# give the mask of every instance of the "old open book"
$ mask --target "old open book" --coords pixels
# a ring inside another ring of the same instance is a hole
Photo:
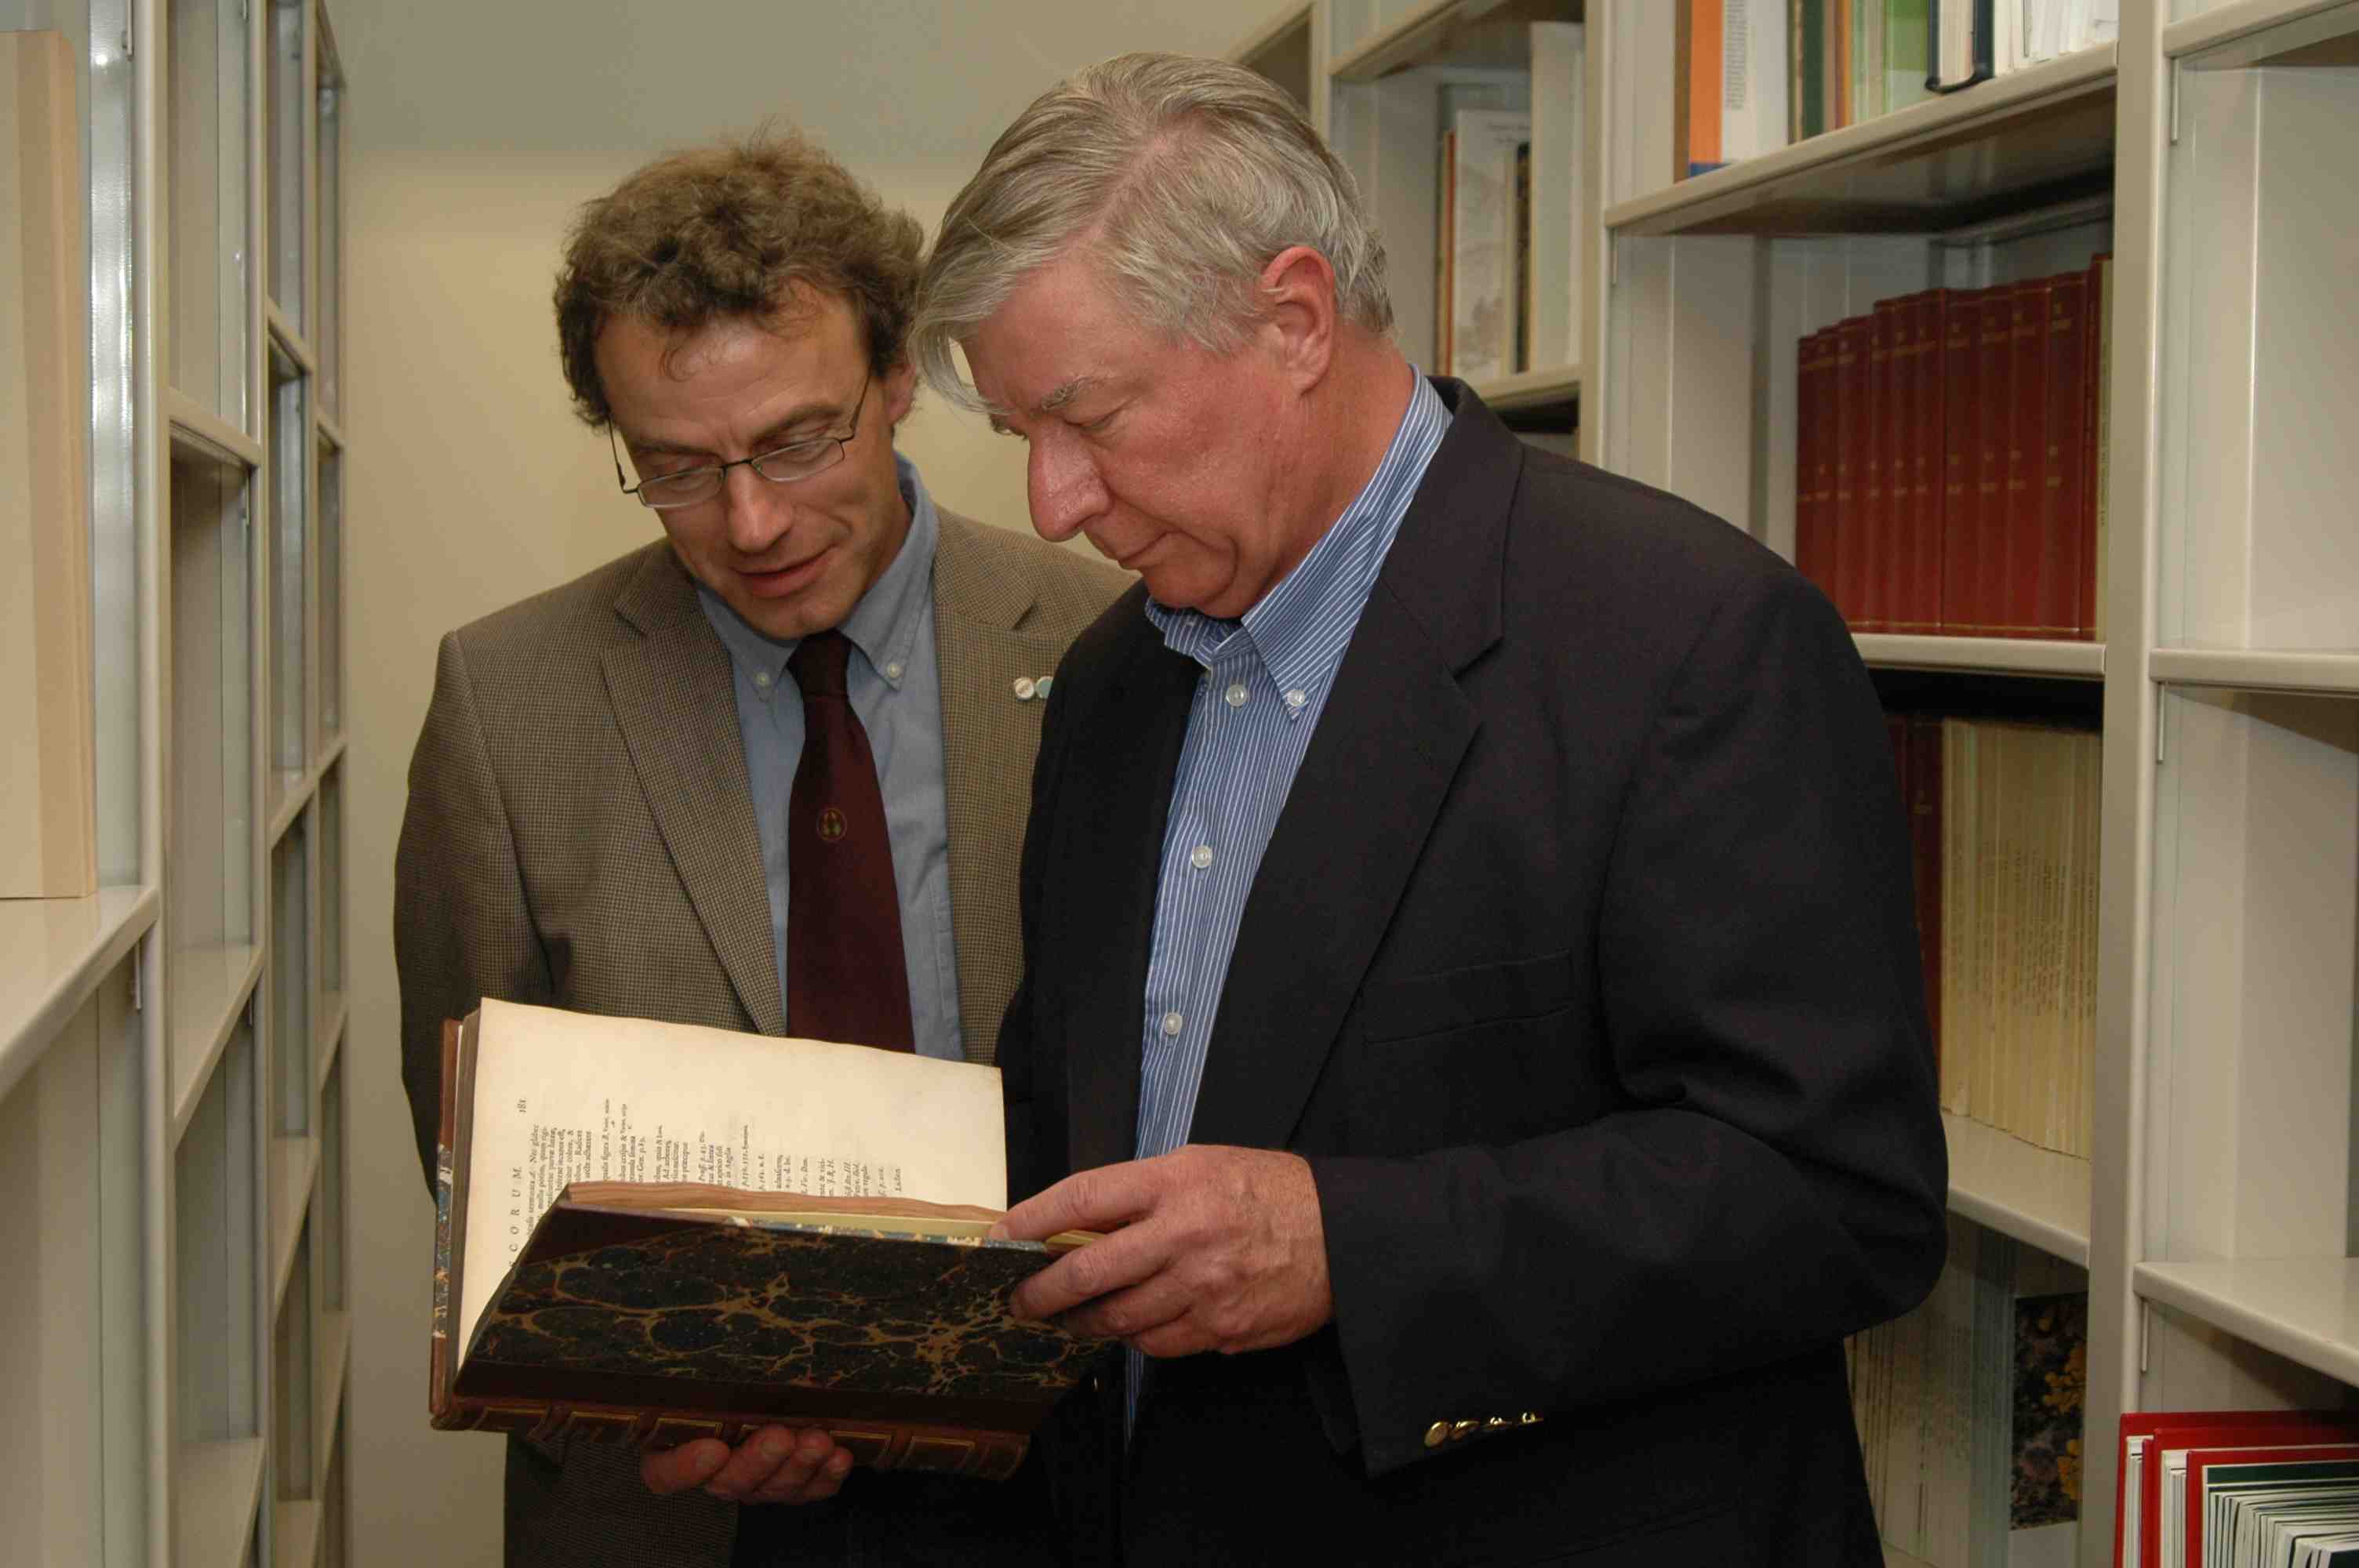
[[[438,1428],[587,1434],[664,1446],[707,1435],[733,1441],[765,1423],[825,1424],[862,1463],[1002,1477],[1016,1467],[1033,1427],[1103,1347],[1008,1314],[1008,1291],[1083,1237],[1025,1244],[986,1238],[1006,1194],[997,1070],[870,1048],[573,1013],[489,1000],[445,1033],[430,1411]]]

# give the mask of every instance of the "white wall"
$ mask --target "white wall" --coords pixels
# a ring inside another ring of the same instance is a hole
[[[1060,73],[1132,47],[1222,52],[1280,7],[1271,0],[1026,0],[1021,5],[876,0],[843,8],[723,1],[658,6],[582,0],[483,6],[445,0],[379,5],[331,3],[349,92],[346,431],[352,1025],[349,1038],[356,1325],[346,1444],[361,1567],[499,1561],[499,1442],[429,1432],[425,1422],[427,1303],[432,1223],[397,1077],[397,997],[390,948],[391,868],[411,748],[430,691],[434,645],[441,632],[591,568],[655,535],[647,513],[616,494],[603,441],[572,419],[557,364],[549,299],[560,233],[572,210],[658,152],[774,116],[799,123],[929,228],[999,128]],[[902,430],[901,443],[947,504],[1003,525],[1025,527],[1020,449],[929,398]]]

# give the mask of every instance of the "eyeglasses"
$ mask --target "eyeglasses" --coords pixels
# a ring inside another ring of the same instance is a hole
[[[808,438],[747,458],[647,477],[635,487],[625,481],[613,427],[609,423],[610,449],[614,455],[617,480],[624,494],[636,496],[643,505],[656,509],[674,509],[701,503],[719,494],[729,469],[749,466],[757,476],[773,483],[790,483],[810,478],[842,462],[847,444],[857,438],[861,414],[873,377],[873,365],[865,374],[854,406],[851,427],[842,435]]]

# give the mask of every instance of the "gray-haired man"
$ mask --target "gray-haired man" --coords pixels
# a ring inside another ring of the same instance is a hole
[[[1814,589],[1754,541],[1663,493],[1523,448],[1463,384],[1419,377],[1387,339],[1382,257],[1350,177],[1270,83],[1219,62],[1132,55],[1079,73],[1023,113],[951,207],[926,273],[915,346],[930,380],[1027,442],[1034,526],[1051,540],[1079,534],[1145,579],[1082,637],[1059,672],[1038,768],[1022,881],[1027,972],[1001,1036],[1019,1204],[1008,1231],[1110,1230],[1026,1286],[1018,1304],[1130,1344],[1119,1537],[1130,1560],[1868,1564],[1880,1561],[1851,1425],[1839,1340],[1921,1298],[1941,1262],[1944,1164],[1908,898],[1909,859],[1875,697],[1842,623]]]

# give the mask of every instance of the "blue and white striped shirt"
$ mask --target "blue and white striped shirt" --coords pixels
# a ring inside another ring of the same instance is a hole
[[[1202,665],[1176,776],[1161,863],[1145,1004],[1137,1157],[1153,1157],[1186,1143],[1220,999],[1251,885],[1371,589],[1451,416],[1421,375],[1403,419],[1375,474],[1311,552],[1240,620],[1227,622],[1148,601],[1147,613],[1171,648]]]
[[[1177,770],[1161,861],[1144,1008],[1141,1096],[1135,1154],[1145,1160],[1187,1142],[1219,1003],[1251,886],[1372,589],[1451,416],[1446,405],[1420,374],[1403,419],[1373,477],[1306,557],[1239,620],[1220,620],[1148,601],[1147,613],[1170,647],[1202,666]],[[1134,1418],[1142,1379],[1143,1357],[1132,1351],[1126,1393]]]

